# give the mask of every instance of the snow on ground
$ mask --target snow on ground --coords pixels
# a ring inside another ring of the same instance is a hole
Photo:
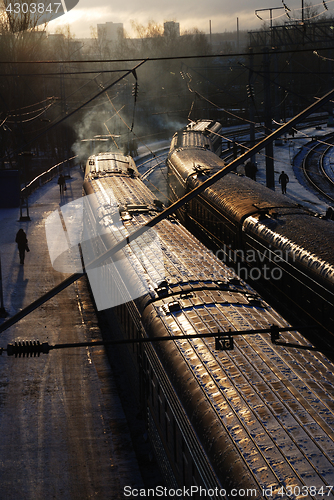
[[[296,203],[298,203],[315,212],[324,214],[329,206],[327,202],[319,198],[315,191],[305,183],[301,169],[301,162],[307,150],[304,146],[311,141],[314,137],[323,137],[332,131],[324,125],[321,129],[314,127],[310,127],[297,132],[294,137],[288,136],[284,137],[274,145],[274,161],[275,183],[275,190],[281,192],[281,188],[278,179],[283,169],[289,177],[289,182],[287,186],[287,192],[286,196]],[[265,151],[261,150],[255,157],[258,169],[257,176],[257,182],[266,185],[266,162]],[[242,172],[242,167],[237,171]],[[330,159],[326,160],[331,163]]]
[[[0,454],[1,500],[48,500],[53,498],[64,500],[81,500],[91,498],[102,500],[121,498],[125,486],[144,487],[134,452],[126,418],[117,392],[116,382],[102,347],[78,347],[73,349],[52,350],[49,354],[28,358],[8,357],[6,353],[0,356]],[[45,218],[61,207],[82,197],[82,174],[76,167],[67,181],[67,192],[61,198],[56,179],[38,189],[29,197],[30,221],[20,221],[20,208],[0,209],[0,245],[4,307],[10,317],[51,289],[67,276],[53,269],[49,255],[45,230]],[[88,289],[81,279],[58,294],[2,333],[0,347],[15,341],[36,340],[54,345],[58,343],[75,343],[102,339]],[[20,265],[15,236],[20,227],[24,228],[29,241],[30,252],[26,256],[24,265]],[[146,450],[142,456],[149,456]]]

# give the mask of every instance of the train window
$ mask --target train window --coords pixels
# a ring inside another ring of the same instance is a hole
[[[195,486],[199,486],[198,481],[198,472],[196,467],[193,461],[192,464],[192,484]]]
[[[162,401],[162,394],[160,385],[158,383],[158,419],[159,423],[161,423],[161,419]]]
[[[169,440],[169,439],[170,419],[168,413],[168,405],[166,399],[165,402],[165,439],[167,444]]]
[[[128,326],[129,328],[129,321],[128,314],[126,308],[123,309],[125,310],[124,317],[124,326],[126,334],[127,336],[129,331],[129,330]]]
[[[152,367],[150,371],[151,379],[152,390],[151,397],[152,405],[154,408],[154,402],[156,389],[154,377],[154,373]]]
[[[143,368],[146,374],[148,367],[148,363],[147,354],[148,353],[144,352],[143,357]]]
[[[182,436],[181,441],[182,441],[181,444],[182,462],[182,480],[184,485],[186,484],[188,467],[188,461],[186,455],[186,448],[184,439]]]
[[[220,238],[223,242],[224,241],[226,237],[225,232],[225,228],[224,224],[220,221],[220,225],[219,223],[220,229]]]
[[[173,447],[174,461],[176,465],[178,461],[177,444],[177,428],[175,418],[173,418]]]

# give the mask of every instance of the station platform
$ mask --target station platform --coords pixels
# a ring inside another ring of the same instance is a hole
[[[91,499],[106,500],[124,498],[123,487],[144,488],[141,472],[133,448],[127,421],[118,394],[114,377],[103,348],[80,348],[53,350],[48,354],[30,358],[9,356],[4,352],[0,358],[0,471],[1,497],[5,500],[85,500]],[[64,204],[81,197],[83,176],[78,167],[71,170],[71,178],[66,180],[67,188],[64,196],[60,197],[57,178],[35,191],[29,198],[30,221],[20,221],[20,209],[0,209],[0,248],[4,305],[8,317],[0,319],[0,324],[68,277],[52,269],[48,251],[44,225],[47,216]],[[101,335],[85,277],[83,277],[1,334],[0,348],[16,341],[37,340],[51,344],[101,340]],[[30,252],[26,254],[24,266],[20,262],[15,237],[19,228],[23,228],[27,235]]]
[[[308,150],[308,144],[317,139],[321,140],[329,131],[325,125],[322,127],[309,127],[296,132],[293,138],[286,138],[282,141],[279,141],[279,145],[274,144],[273,148],[274,156],[274,164],[275,190],[280,193],[282,188],[279,184],[279,176],[283,170],[288,176],[289,180],[287,186],[286,197],[293,203],[299,204],[311,211],[322,215],[326,215],[326,211],[329,206],[329,202],[321,198],[316,191],[311,188],[307,183],[302,172],[302,161]],[[265,152],[263,151],[255,156],[258,169],[256,176],[257,182],[266,185],[266,173]]]

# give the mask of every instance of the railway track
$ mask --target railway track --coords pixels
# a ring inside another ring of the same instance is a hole
[[[302,167],[303,174],[309,185],[327,200],[334,203],[334,168],[330,164],[328,158],[334,145],[334,132],[320,140],[307,144],[309,150],[303,160]],[[143,180],[147,179],[158,168],[164,166],[169,149],[169,147],[165,147],[160,150],[157,155],[148,154],[140,159],[137,163],[137,168],[143,176]],[[220,156],[227,164],[234,159],[234,154],[231,147],[223,150]],[[228,130],[223,134],[227,137],[239,138],[245,136],[246,130],[242,128],[237,131]],[[323,122],[323,118],[320,122],[318,117],[316,117],[302,126],[313,126]],[[258,127],[259,132],[262,127]]]
[[[327,160],[334,143],[334,134],[330,134],[324,137],[322,141],[316,141],[314,145],[311,146],[304,158],[302,164],[302,170],[306,180],[319,194],[327,200],[329,200],[334,203],[334,174],[328,166],[326,159]]]

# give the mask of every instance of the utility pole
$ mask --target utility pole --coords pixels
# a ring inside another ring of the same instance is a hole
[[[276,7],[274,8],[269,8],[259,9],[255,10],[255,14],[260,20],[264,20],[258,14],[258,12],[266,11],[269,11],[270,13],[270,28],[272,28],[273,24],[273,17],[272,13],[274,9],[275,10],[284,9],[286,7]]]
[[[29,167],[31,158],[33,157],[33,153],[30,151],[24,151],[18,154],[20,160],[21,166],[20,170],[24,172],[24,184],[25,190],[21,191],[20,200],[20,221],[31,221],[29,214],[28,190],[26,188],[27,184],[30,179],[27,178],[27,175],[30,171]],[[25,216],[23,212],[25,209]]]
[[[239,52],[240,43],[240,39],[239,24],[239,19],[237,16],[237,51]]]
[[[253,50],[251,47],[249,50],[249,81],[248,85],[249,107],[250,133],[250,147],[252,148],[255,144],[255,105],[254,100],[255,98],[253,84],[253,77],[254,57]],[[255,160],[255,155],[250,159],[254,164]]]
[[[272,133],[272,117],[271,96],[270,73],[270,60],[269,51],[266,47],[264,54],[264,93],[265,131],[265,135],[268,136]],[[274,164],[274,158],[273,141],[271,141],[265,146],[266,164],[266,186],[271,189],[275,191]]]
[[[60,66],[60,90],[61,106],[61,110],[62,116],[66,116],[67,114],[66,92],[65,88],[64,69],[64,65],[61,61]],[[68,136],[65,129],[63,128],[61,136],[62,138],[62,146],[61,150],[63,154],[66,159],[66,166],[67,174],[64,170],[64,176],[70,178],[70,170],[68,161],[69,153]]]
[[[0,257],[0,318],[5,318],[8,314],[5,309],[4,307],[3,296],[2,277],[1,262],[1,255]]]
[[[271,41],[270,39],[271,46],[275,46],[275,42],[273,38],[274,33],[273,26],[273,12],[274,10],[278,10],[285,9],[285,7],[276,7],[274,8],[267,8],[259,9],[255,10],[255,15],[261,20],[263,20],[261,16],[258,13],[258,12],[269,11],[270,15],[270,35]]]

